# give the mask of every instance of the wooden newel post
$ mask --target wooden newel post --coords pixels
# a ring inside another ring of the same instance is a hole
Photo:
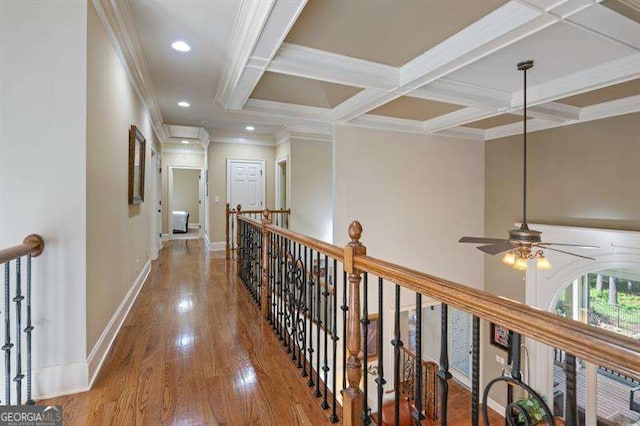
[[[240,220],[241,210],[241,206],[242,205],[238,204],[236,210],[236,244],[237,242],[236,249],[236,272],[238,276],[240,276],[241,270],[241,258],[242,254],[241,245],[241,229]]]
[[[351,242],[345,247],[344,256],[344,269],[348,276],[348,300],[347,323],[347,381],[348,387],[342,391],[343,401],[343,425],[349,426],[362,424],[363,394],[360,388],[363,373],[361,360],[359,356],[361,352],[360,295],[360,284],[362,276],[362,271],[355,269],[354,260],[357,255],[366,255],[366,247],[359,242],[362,232],[362,225],[357,221],[353,221],[349,227],[349,235]]]
[[[230,208],[230,204],[226,202],[225,218],[226,216],[225,238],[225,242],[226,260],[230,259],[230,237],[229,233],[230,221],[230,217],[231,213]]]
[[[267,226],[272,223],[269,210],[265,209],[263,213],[262,228],[262,273],[261,282],[262,286],[261,291],[261,312],[264,319],[268,321],[270,312],[269,305],[269,272],[268,268],[269,262],[269,242]]]

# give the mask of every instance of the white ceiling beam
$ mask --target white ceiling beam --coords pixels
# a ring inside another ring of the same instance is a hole
[[[267,71],[275,72],[294,76],[358,87],[388,90],[398,87],[400,83],[400,74],[399,69],[391,66],[315,49],[288,43],[283,43],[277,54],[267,67]]]
[[[265,100],[253,99],[249,99],[246,104],[244,110],[246,111],[273,116],[296,118],[307,120],[322,121],[327,123],[331,121],[331,110],[327,108],[323,108]]]
[[[425,132],[421,121],[391,117],[370,114],[366,114],[359,117],[344,124],[383,130],[398,131],[410,133],[415,133],[424,134]]]
[[[151,78],[149,67],[140,42],[131,11],[127,2],[103,0],[92,0],[100,20],[112,41],[115,49],[133,87],[141,101],[145,106],[150,116],[152,127],[162,145],[168,137],[163,126],[163,120]]]
[[[640,112],[640,95],[628,97],[581,108],[581,111],[579,120],[570,120],[562,122],[535,119],[528,121],[528,132],[534,132],[563,126],[576,124],[627,114]],[[522,134],[522,123],[515,123],[507,125],[485,130],[485,140],[489,140]]]
[[[502,91],[468,84],[445,78],[441,78],[409,93],[406,96],[473,107],[495,108],[497,109],[511,107],[511,92]]]
[[[640,77],[640,53],[638,53],[585,70],[532,87],[528,89],[527,101],[529,105],[535,105],[582,93]],[[523,102],[523,89],[514,93],[511,103],[512,107],[521,107]]]
[[[464,124],[492,117],[493,116],[502,114],[503,113],[490,110],[485,108],[467,107],[423,122],[423,126],[426,131],[433,133],[438,132]]]
[[[439,132],[433,133],[436,135],[457,138],[476,140],[480,141],[484,141],[485,137],[485,131],[481,129],[470,128],[466,127],[456,127],[443,130]]]
[[[537,118],[553,121],[563,122],[568,121],[574,121],[580,119],[580,108],[556,102],[550,102],[533,106],[532,106],[527,109],[527,115]],[[522,114],[522,110],[520,110],[520,115]]]
[[[227,59],[218,86],[215,99],[227,109],[241,110],[272,59],[305,5],[307,0],[242,0],[236,20],[232,36],[227,51]]]
[[[350,110],[344,109],[336,112],[336,119],[340,121],[351,120],[395,98],[399,97],[453,72],[554,23],[558,19],[527,5],[512,1],[504,5],[418,57],[400,68],[402,86],[390,93],[380,94],[370,91],[360,92],[361,98]]]

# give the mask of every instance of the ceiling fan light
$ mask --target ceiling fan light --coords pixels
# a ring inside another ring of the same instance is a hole
[[[525,271],[528,269],[528,265],[527,258],[523,257],[518,257],[515,262],[513,266],[516,269],[521,271]]]
[[[536,266],[538,270],[548,270],[552,268],[552,265],[549,261],[542,253],[537,256],[536,263],[537,261]]]
[[[516,257],[513,251],[510,251],[506,253],[502,260],[502,262],[508,265],[514,265],[516,261]]]

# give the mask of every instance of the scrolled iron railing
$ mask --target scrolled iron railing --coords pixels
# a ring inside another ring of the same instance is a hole
[[[231,208],[228,202],[225,207],[225,243],[226,259],[231,259],[233,255],[238,248],[239,243],[236,238],[238,225],[238,217],[242,215],[258,221],[263,221],[263,210],[242,210],[241,204],[235,208]],[[289,228],[289,222],[291,210],[289,209],[270,210],[270,217],[274,225],[287,229]]]
[[[32,396],[32,333],[34,329],[32,318],[32,259],[41,255],[44,249],[44,240],[39,235],[33,234],[26,237],[21,244],[6,249],[0,250],[0,262],[4,277],[4,302],[2,306],[2,312],[4,327],[4,343],[1,349],[5,352],[4,367],[4,399],[0,402],[5,405],[22,405],[24,396],[24,403],[28,405],[36,404]],[[13,331],[11,321],[11,302],[14,302],[13,309],[15,325]],[[12,381],[15,386],[15,399],[12,394]],[[23,339],[26,353],[23,360]],[[26,381],[26,389],[22,389],[23,381]],[[12,364],[12,350],[14,356]],[[25,309],[23,313],[23,302]]]
[[[576,357],[635,379],[640,379],[640,343],[636,340],[577,322],[501,297],[369,256],[361,241],[362,227],[354,221],[349,228],[350,243],[343,248],[273,225],[270,212],[264,211],[261,221],[239,214],[237,270],[247,288],[260,288],[259,302],[264,320],[269,321],[312,391],[333,422],[341,419],[347,425],[375,423],[389,425],[420,424],[427,415],[431,418],[430,401],[437,400],[439,423],[446,426],[451,410],[460,410],[455,404],[449,405],[451,373],[449,369],[449,306],[471,315],[471,364],[469,404],[463,415],[473,425],[488,424],[487,399],[495,383],[507,383],[508,398],[518,386],[539,403],[548,418],[553,414],[542,396],[525,382],[521,369],[521,340],[526,337],[564,352],[567,403],[564,421],[567,425],[577,425],[576,378]],[[482,394],[480,387],[481,321],[490,322],[511,329],[510,374],[488,379]],[[417,362],[412,369],[414,398],[409,405],[402,398],[402,351],[401,308],[406,309],[409,304],[416,313],[415,340],[412,344]],[[440,302],[440,342],[425,342],[422,317],[423,297]],[[425,344],[439,344],[440,350],[437,377],[438,386],[428,386],[424,380]],[[526,424],[532,424],[529,416],[522,413],[521,406],[511,398],[507,400],[505,418],[512,425],[518,417]],[[255,263],[256,253],[257,247],[252,241],[259,232],[263,236],[259,247],[262,251],[261,274],[247,273],[248,265]],[[391,415],[385,416],[385,394],[393,395]],[[392,321],[394,326],[386,328],[385,321]]]

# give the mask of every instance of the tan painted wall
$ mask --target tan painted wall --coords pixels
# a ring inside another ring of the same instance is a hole
[[[175,210],[187,211],[189,214],[189,223],[194,224],[199,223],[199,180],[200,170],[175,169],[173,172],[173,188],[172,209]]]
[[[226,162],[228,158],[234,159],[265,160],[266,193],[265,200],[267,208],[273,209],[275,193],[274,185],[275,155],[275,148],[266,146],[231,144],[212,141],[209,146],[209,182],[210,224],[210,242],[225,242],[225,206],[227,202]],[[215,197],[219,197],[219,202],[215,203]]]
[[[331,242],[333,237],[332,218],[332,142],[292,138],[290,149],[290,165],[288,175],[290,179],[289,190],[289,202],[291,210],[290,229],[296,232],[326,241]]]
[[[528,222],[631,230],[640,231],[640,115],[638,113],[532,133],[529,136],[529,177]],[[485,142],[485,193],[486,197],[485,228],[487,236],[506,237],[506,230],[522,219],[522,136],[515,136]],[[523,302],[525,296],[523,274],[501,264],[499,257],[483,256],[485,260],[485,290]],[[496,377],[501,367],[495,361],[495,354],[500,352],[489,346],[483,355],[486,377]],[[553,263],[553,253],[549,257]]]
[[[145,194],[151,194],[150,172],[151,156],[150,146],[157,143],[144,107],[130,83],[120,60],[99,20],[93,5],[89,2],[88,12],[87,73],[87,177],[87,354],[89,354],[114,313],[149,258],[151,207],[149,200],[140,205],[128,206],[128,131],[131,124],[136,124],[147,139],[147,161]]]
[[[200,168],[204,167],[205,162],[204,157],[204,153],[185,153],[187,154],[180,153],[168,152],[164,151],[162,155],[162,198],[164,207],[162,210],[162,230],[163,234],[169,234],[169,191],[168,187],[169,171],[170,166],[198,167]]]
[[[483,280],[483,258],[476,256],[472,248],[458,244],[459,236],[482,234],[484,225],[483,143],[459,139],[366,129],[346,126],[336,126],[336,177],[334,243],[343,246],[348,240],[347,230],[350,222],[355,219],[360,220],[364,229],[363,241],[371,255],[459,282],[481,288]]]

